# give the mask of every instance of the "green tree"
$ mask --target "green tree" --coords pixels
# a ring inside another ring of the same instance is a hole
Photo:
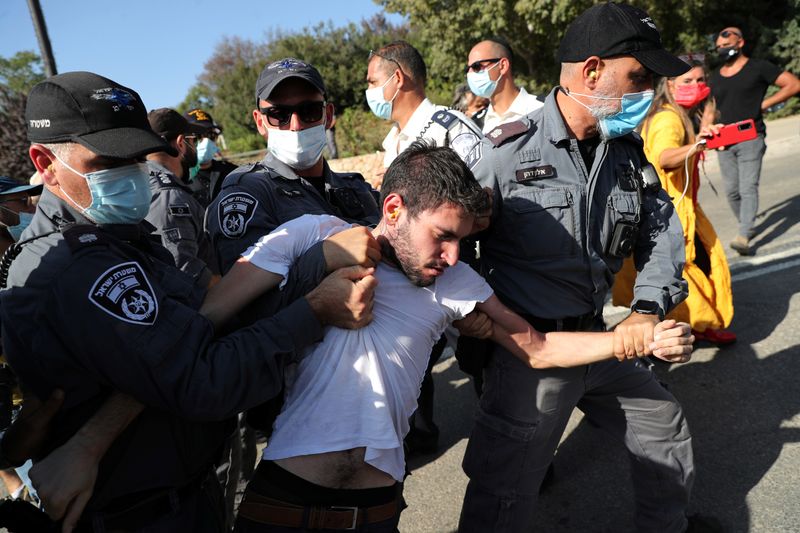
[[[42,62],[40,57],[32,51],[21,51],[8,58],[0,56],[0,84],[6,87],[12,91],[26,94],[37,83],[45,79]]]
[[[515,73],[528,88],[541,92],[557,83],[559,67],[555,58],[558,46],[569,23],[584,10],[600,1],[584,0],[486,0],[482,2],[461,2],[457,0],[374,0],[388,12],[403,14],[409,21],[411,30],[421,42],[420,48],[429,52],[426,58],[434,85],[453,87],[464,80],[463,68],[470,49],[479,40],[492,36],[500,36],[509,42],[513,48]],[[797,55],[797,0],[780,0],[769,2],[742,2],[738,0],[638,0],[633,0],[633,4],[647,11],[659,28],[665,47],[674,52],[713,51],[713,35],[726,25],[731,23],[745,26],[761,56],[783,55],[788,60],[800,61]]]
[[[384,17],[379,15],[359,23],[351,23],[343,27],[334,27],[329,21],[298,32],[272,32],[264,44],[239,38],[226,38],[216,48],[214,53],[204,66],[204,71],[178,108],[183,112],[195,106],[206,108],[225,129],[225,136],[231,153],[263,148],[264,142],[257,133],[252,117],[255,101],[254,89],[257,78],[264,66],[272,61],[287,57],[295,57],[313,64],[320,72],[325,80],[329,101],[335,104],[339,118],[337,136],[345,141],[340,148],[343,155],[373,151],[380,148],[380,142],[374,143],[375,135],[368,130],[381,122],[367,114],[364,92],[366,67],[369,51],[389,41],[410,36],[407,27],[389,24]]]

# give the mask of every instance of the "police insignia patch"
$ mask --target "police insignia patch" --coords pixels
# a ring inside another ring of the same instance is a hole
[[[229,238],[238,238],[246,232],[247,225],[252,218],[256,209],[258,202],[254,197],[246,193],[231,193],[221,200],[218,207],[218,219],[220,227],[224,235]]]
[[[480,143],[479,137],[475,134],[471,132],[465,132],[458,135],[450,141],[450,148],[454,150],[462,160],[469,166],[469,162],[468,162],[470,154],[475,146]]]
[[[115,266],[107,270],[97,279],[88,295],[90,301],[104,311],[117,319],[133,324],[148,325],[154,324],[158,313],[158,303],[151,285],[140,265],[136,262],[127,262]]]

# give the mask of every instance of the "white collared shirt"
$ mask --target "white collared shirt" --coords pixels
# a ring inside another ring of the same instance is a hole
[[[502,124],[516,120],[543,106],[543,102],[539,101],[536,96],[527,92],[524,87],[520,87],[520,91],[509,107],[503,114],[497,114],[490,103],[484,120],[483,133],[485,134]]]
[[[411,143],[415,141],[430,122],[432,117],[435,112],[446,108],[445,106],[435,105],[429,99],[425,98],[419,105],[413,113],[404,128],[401,131],[396,123],[394,124],[382,143],[385,152],[384,159],[384,167],[388,168],[397,155],[406,149]]]

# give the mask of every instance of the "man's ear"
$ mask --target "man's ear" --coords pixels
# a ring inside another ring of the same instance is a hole
[[[597,86],[602,70],[604,63],[598,56],[591,56],[583,62],[581,73],[584,87],[594,90]]]
[[[267,127],[264,115],[257,109],[253,109],[253,119],[258,131],[260,135],[266,139],[268,134]]]
[[[505,75],[510,71],[511,65],[511,64],[508,58],[501,58],[500,63],[498,70],[499,70],[501,75]]]
[[[383,204],[383,217],[387,225],[394,225],[398,220],[404,209],[404,205],[402,197],[396,193],[390,193],[385,197]]]
[[[29,156],[37,171],[41,175],[43,184],[50,186],[54,186],[59,183],[55,175],[54,165],[57,160],[50,151],[40,144],[32,144],[29,149]]]
[[[335,107],[333,103],[327,103],[325,110],[325,130],[330,129],[334,124],[334,119]]]

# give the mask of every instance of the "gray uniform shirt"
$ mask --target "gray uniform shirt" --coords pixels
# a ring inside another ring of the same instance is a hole
[[[483,142],[475,148],[473,172],[482,185],[494,189],[492,225],[480,238],[481,269],[502,301],[517,311],[543,318],[556,319],[601,312],[615,273],[621,268],[622,258],[610,256],[607,249],[617,221],[634,219],[639,201],[636,190],[625,184],[624,176],[646,164],[640,137],[633,134],[598,144],[591,170],[586,168],[576,140],[567,131],[555,99],[557,88],[547,97],[544,107],[531,113],[520,121],[504,124],[489,132]],[[688,296],[686,284],[681,275],[685,257],[681,224],[666,193],[661,190],[657,193],[644,193],[634,251],[636,267],[640,272],[635,283],[633,303],[644,300],[656,302],[665,313]]]
[[[156,234],[160,236],[163,245],[174,257],[176,266],[199,281],[203,286],[207,286],[216,264],[211,245],[203,226],[205,210],[193,195],[190,189],[180,184],[177,177],[157,162],[147,161],[150,172],[151,204],[146,220],[156,227]]]

